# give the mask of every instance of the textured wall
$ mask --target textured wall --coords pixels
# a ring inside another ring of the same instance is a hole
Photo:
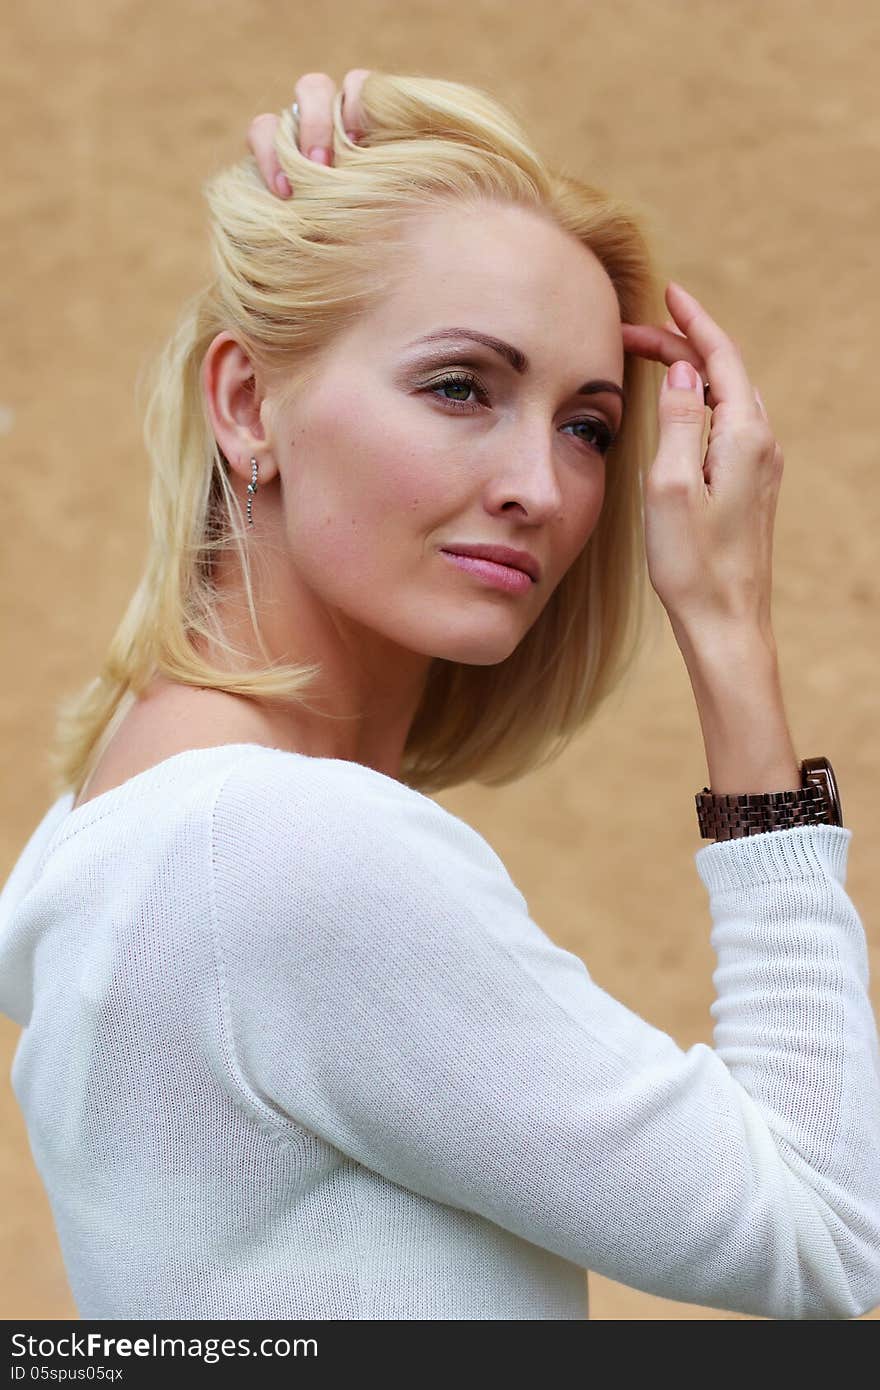
[[[251,0],[240,6],[183,0],[28,0],[7,14],[0,95],[5,174],[2,225],[4,324],[0,416],[6,520],[2,550],[2,628],[0,873],[5,874],[49,803],[44,758],[55,698],[90,677],[139,575],[146,537],[147,472],[133,400],[134,375],[208,268],[200,182],[219,165],[242,155],[250,117],[291,101],[297,76],[318,68],[340,79],[354,65],[479,83],[514,105],[544,153],[643,208],[656,235],[661,269],[696,293],[739,343],[786,456],[776,527],[774,619],[789,717],[799,757],[826,753],[838,772],[846,823],[853,831],[847,887],[869,931],[874,1005],[880,1004],[876,808],[880,768],[876,545],[880,513],[873,350],[876,345],[880,22],[875,5],[702,0],[558,0],[549,6],[499,0],[394,1]],[[585,959],[596,981],[685,1046],[711,1037],[712,968],[707,900],[691,859],[700,843],[692,798],[708,777],[690,684],[663,611],[634,683],[560,764],[499,792],[468,786],[437,798],[480,830],[500,853],[546,932]],[[0,1317],[75,1318],[47,1205],[7,1077],[18,1030],[0,1025]],[[734,1315],[673,1303],[591,1276],[592,1316],[601,1319],[722,1319]]]

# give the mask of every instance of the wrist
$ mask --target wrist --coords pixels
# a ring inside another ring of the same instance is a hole
[[[723,644],[701,643],[688,649],[685,657],[697,705],[706,753],[710,789],[714,795],[735,795],[796,790],[801,786],[800,766],[787,721],[776,648],[765,636],[740,631]]]
[[[685,625],[676,620],[671,620],[672,629],[692,681],[696,679],[707,683],[723,678],[724,671],[735,665],[758,671],[778,674],[778,649],[773,632],[748,624],[738,623],[725,625],[719,621],[710,628],[703,626]]]

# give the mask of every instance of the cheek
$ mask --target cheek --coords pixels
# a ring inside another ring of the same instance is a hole
[[[606,469],[603,462],[599,468],[587,501],[585,523],[588,535],[594,530],[604,505],[607,481]]]
[[[346,420],[340,432],[336,457],[347,461],[338,471],[337,495],[340,515],[347,514],[352,529],[367,529],[382,535],[399,536],[402,528],[411,533],[414,518],[424,517],[430,525],[433,515],[448,504],[457,481],[451,474],[448,453],[432,441],[432,434],[414,401],[390,393],[382,410],[377,408],[375,395],[364,398],[350,397],[346,403]]]
[[[328,578],[351,585],[406,566],[408,549],[420,554],[419,525],[422,518],[428,528],[448,497],[441,459],[432,459],[430,447],[419,447],[411,418],[404,408],[377,411],[375,397],[360,398],[349,391],[344,405],[292,441],[291,458],[312,459],[290,491],[288,528],[295,552],[308,570],[322,571],[325,585]],[[339,556],[345,555],[344,572],[340,571]]]
[[[373,421],[368,438],[352,450],[352,458],[357,461],[360,475],[353,487],[366,513],[385,530],[402,526],[411,527],[413,516],[428,515],[448,499],[453,480],[450,476],[448,455],[433,444],[431,436],[411,401],[393,402],[380,419]]]
[[[580,555],[596,528],[604,505],[606,481],[605,469],[601,465],[595,471],[590,480],[567,499],[562,521],[565,538],[561,546],[566,555],[565,570]]]

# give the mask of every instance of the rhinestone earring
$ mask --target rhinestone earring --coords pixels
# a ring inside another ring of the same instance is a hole
[[[253,526],[252,508],[253,502],[253,497],[257,490],[258,485],[257,482],[258,464],[256,458],[251,458],[252,472],[252,477],[251,481],[247,486],[248,497],[247,502],[247,525]]]

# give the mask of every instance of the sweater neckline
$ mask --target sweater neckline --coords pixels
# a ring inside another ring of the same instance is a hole
[[[61,817],[59,830],[62,838],[132,801],[146,790],[172,781],[177,773],[203,760],[213,760],[222,757],[232,760],[250,752],[270,753],[300,759],[312,756],[297,751],[251,742],[236,742],[182,750],[165,758],[83,803],[80,807],[74,807],[75,793],[72,789],[62,795],[57,804]],[[345,765],[375,774],[375,770],[355,762],[349,762]]]

